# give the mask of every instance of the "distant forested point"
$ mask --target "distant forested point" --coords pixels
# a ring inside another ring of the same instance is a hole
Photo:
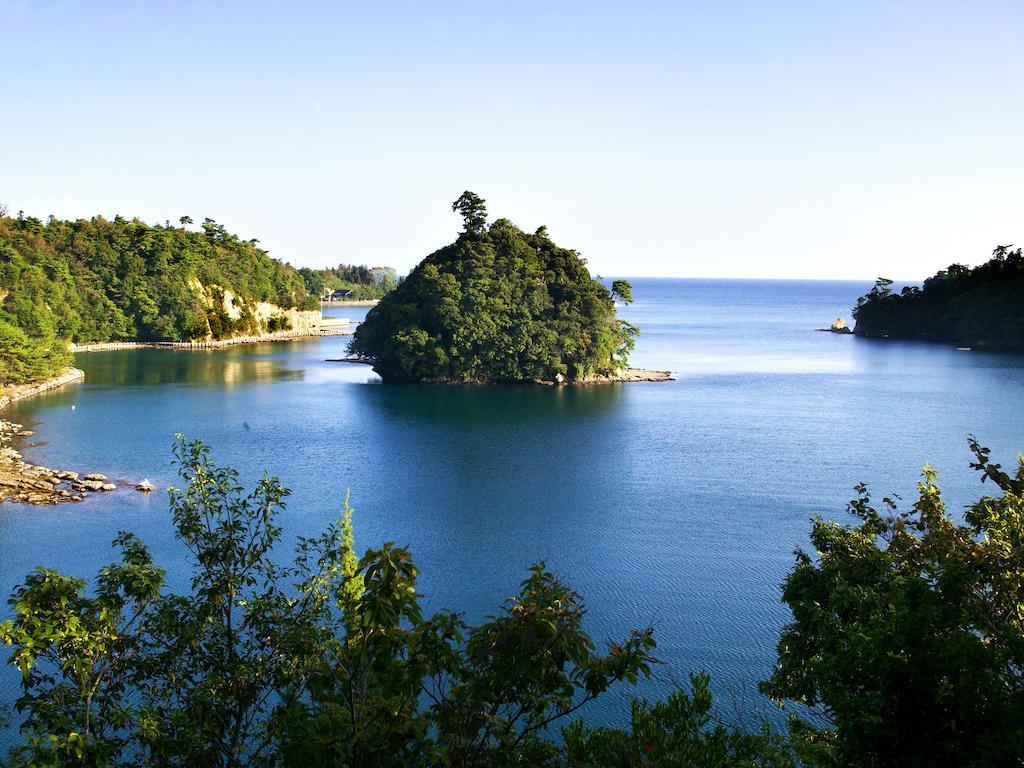
[[[391,267],[371,267],[363,265],[340,264],[336,267],[321,269],[301,268],[297,271],[305,283],[307,292],[324,300],[369,300],[380,299],[398,284],[397,271]]]
[[[625,367],[638,329],[615,316],[615,299],[632,300],[629,283],[617,280],[610,289],[593,279],[578,252],[555,245],[544,226],[530,235],[502,217],[488,225],[484,200],[468,190],[451,207],[464,218],[464,228],[456,241],[427,256],[396,288],[385,296],[358,327],[349,348],[351,354],[369,362],[385,380],[420,382],[463,382],[576,381],[614,374]]]
[[[972,347],[1024,352],[1024,256],[1021,249],[998,245],[990,260],[974,268],[955,263],[925,281],[922,287],[907,286],[898,294],[893,292],[891,279],[880,278],[868,294],[860,298],[853,314],[856,319],[855,334],[864,337],[883,337],[926,340]]]

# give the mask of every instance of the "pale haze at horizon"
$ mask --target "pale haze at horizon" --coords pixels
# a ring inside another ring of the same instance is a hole
[[[12,2],[0,5],[0,26],[7,31],[0,61],[7,76],[0,133],[6,152],[0,171],[0,197],[11,209],[42,217],[135,216],[151,222],[210,217],[296,266],[327,266],[345,262],[392,265],[403,271],[454,237],[460,222],[447,206],[465,188],[485,196],[490,212],[531,230],[544,223],[557,243],[578,249],[597,273],[648,276],[920,279],[953,262],[980,263],[996,244],[1024,241],[1024,46],[1024,6],[1018,2],[738,3],[226,3]]]

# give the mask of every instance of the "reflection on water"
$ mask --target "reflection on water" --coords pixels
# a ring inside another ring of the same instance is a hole
[[[78,356],[76,364],[88,370],[88,382],[92,385],[126,386],[170,384],[221,384],[233,386],[249,382],[302,379],[304,370],[284,368],[280,359],[272,355],[272,344],[258,344],[215,350],[184,351],[147,349],[131,351],[90,352]]]
[[[372,387],[363,394],[364,402],[387,418],[405,422],[441,426],[484,427],[506,423],[518,425],[534,422],[566,425],[577,420],[599,418],[613,408],[621,396],[622,388],[617,385],[595,385],[583,387],[507,386],[449,386],[443,385],[423,386],[396,384]]]

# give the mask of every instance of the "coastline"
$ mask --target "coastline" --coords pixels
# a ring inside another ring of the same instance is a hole
[[[24,461],[21,454],[11,446],[16,440],[31,437],[35,432],[24,429],[22,425],[0,418],[0,502],[9,501],[34,505],[53,505],[64,502],[79,502],[90,492],[108,492],[117,489],[116,484],[108,482],[106,476],[96,473],[82,475],[73,471],[52,469]],[[84,380],[85,372],[69,366],[61,375],[40,382],[7,387],[0,391],[0,410],[15,402]]]
[[[291,341],[320,338],[324,336],[340,336],[351,335],[353,331],[343,328],[332,328],[328,329],[318,329],[316,333],[285,331],[262,335],[239,336],[223,339],[204,341],[173,342],[169,341],[121,341],[93,342],[78,344],[73,343],[69,344],[70,351],[75,354],[99,351],[108,351],[138,349],[192,350],[217,349],[240,345]]]
[[[624,368],[616,375],[596,376],[590,376],[583,379],[572,381],[562,378],[555,380],[534,379],[529,381],[513,382],[497,382],[467,381],[444,379],[428,379],[417,383],[430,384],[484,386],[489,385],[502,386],[506,385],[511,386],[523,384],[533,384],[547,386],[574,386],[639,382],[664,382],[676,380],[671,371],[634,368]],[[357,358],[346,357],[344,358],[327,358],[324,362],[338,362],[372,366],[374,361]]]
[[[69,367],[60,375],[38,382],[20,385],[16,385],[0,388],[0,411],[12,403],[49,391],[68,384],[84,380],[86,374],[79,368]]]
[[[321,301],[321,306],[332,307],[343,307],[347,306],[352,307],[371,307],[377,305],[380,300],[378,299],[371,299],[367,300],[347,300]]]

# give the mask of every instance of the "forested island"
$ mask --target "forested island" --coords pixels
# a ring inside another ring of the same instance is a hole
[[[892,291],[892,280],[880,278],[868,294],[860,298],[854,312],[856,323],[854,333],[862,337],[917,339],[955,344],[960,346],[1024,352],[1024,256],[1021,248],[998,246],[990,260],[975,268],[954,264],[925,281],[922,287],[906,286],[897,294]]]
[[[464,218],[464,228],[456,241],[429,255],[368,314],[356,331],[349,350],[354,357],[369,362],[386,381],[474,383],[537,381],[583,381],[616,376],[626,365],[639,329],[615,315],[615,300],[632,301],[631,288],[625,281],[616,281],[610,289],[593,279],[578,252],[555,245],[543,226],[530,235],[502,217],[488,225],[484,200],[468,190],[451,206]]]

